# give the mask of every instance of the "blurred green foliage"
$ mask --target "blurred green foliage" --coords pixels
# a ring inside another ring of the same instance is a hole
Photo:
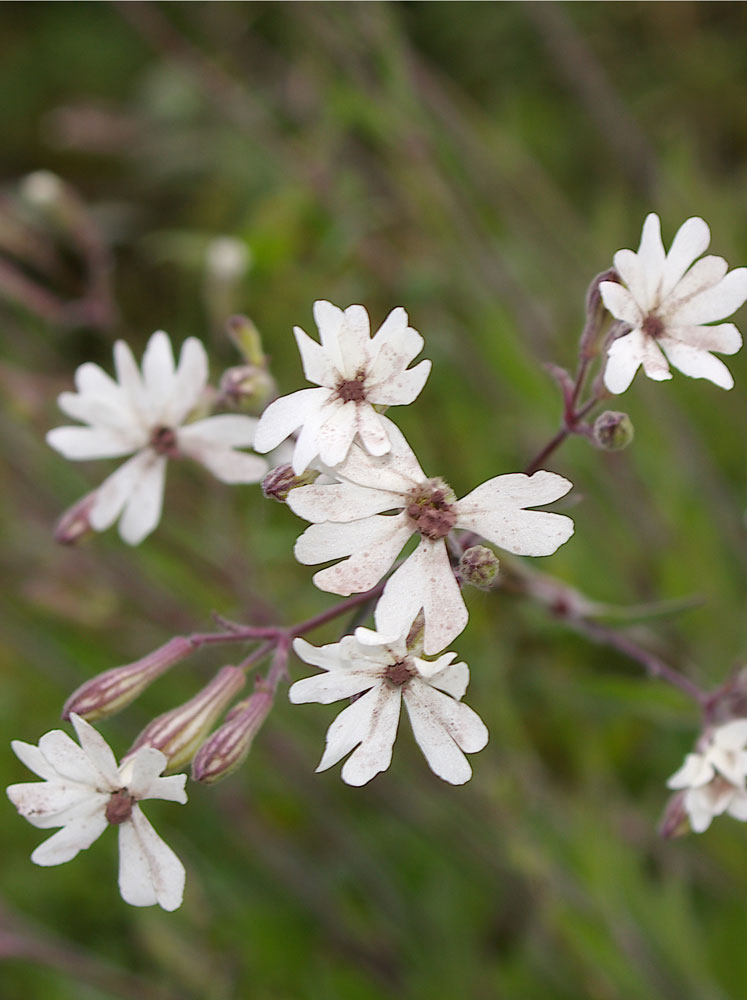
[[[298,620],[330,605],[290,555],[299,522],[252,487],[226,488],[189,466],[171,468],[163,524],[141,548],[127,551],[112,531],[72,550],[53,546],[50,533],[58,514],[102,479],[105,465],[71,466],[44,446],[43,433],[59,419],[54,399],[83,359],[110,364],[112,340],[122,335],[140,351],[153,328],[205,339],[217,374],[238,359],[221,326],[227,312],[245,310],[259,326],[282,392],[301,387],[300,366],[289,330],[295,322],[312,332],[311,301],[364,302],[376,323],[401,303],[424,336],[435,368],[421,400],[395,415],[428,472],[444,475],[460,494],[490,476],[520,468],[556,428],[560,401],[542,362],[573,365],[586,285],[621,246],[636,246],[645,213],[659,211],[667,242],[686,216],[701,214],[713,227],[713,250],[737,265],[747,258],[746,6],[738,3],[5,3],[0,7],[2,122],[0,246],[50,305],[10,286],[0,269],[0,429],[5,453],[0,508],[3,580],[1,732],[33,742],[53,724],[69,691],[95,673],[143,654],[173,634],[208,628],[210,610],[257,623]],[[699,727],[692,705],[609,650],[590,645],[517,598],[473,591],[469,628],[455,645],[473,669],[469,698],[493,734],[468,787],[452,789],[432,777],[404,725],[391,770],[360,791],[314,771],[332,708],[278,704],[242,771],[216,789],[193,788],[186,809],[154,803],[148,814],[189,868],[185,906],[175,915],[130,909],[116,895],[113,836],[61,869],[36,869],[26,858],[41,836],[5,806],[0,944],[3,998],[244,998],[255,1000],[404,997],[740,1000],[747,981],[745,828],[727,818],[705,835],[662,844],[655,834],[669,776],[679,765]],[[550,466],[575,482],[576,537],[541,566],[596,599],[623,604],[698,594],[699,608],[656,623],[645,640],[705,686],[719,684],[738,663],[744,640],[741,493],[744,470],[744,396],[677,376],[665,386],[639,378],[617,405],[631,413],[637,438],[624,454],[601,454],[580,439],[569,441]],[[92,291],[80,254],[48,218],[19,200],[19,178],[40,167],[54,171],[77,190],[95,224],[103,283],[87,313],[69,306]],[[227,654],[212,649],[177,669],[102,730],[120,752],[148,718],[192,694]],[[221,235],[243,240],[253,260],[247,278],[217,289],[206,274],[205,251]],[[28,777],[9,752],[0,758],[5,783]],[[37,236],[27,248],[9,222],[20,214]],[[738,386],[747,380],[745,353],[729,361]],[[112,250],[112,302],[106,301],[107,247]]]

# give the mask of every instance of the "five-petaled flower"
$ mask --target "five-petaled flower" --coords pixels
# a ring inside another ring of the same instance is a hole
[[[525,508],[551,503],[566,494],[572,484],[561,476],[543,470],[532,475],[510,474],[490,479],[459,500],[442,480],[427,478],[401,432],[387,420],[392,452],[378,459],[354,445],[344,463],[334,471],[340,482],[332,485],[311,485],[292,490],[287,501],[293,511],[313,523],[298,539],[294,552],[300,563],[311,564],[347,557],[313,576],[318,588],[345,596],[369,590],[385,575],[410,537],[419,533],[420,545],[389,578],[374,612],[377,631],[390,640],[402,634],[422,608],[425,620],[424,649],[429,656],[442,650],[467,626],[468,614],[446,550],[446,538],[454,528],[477,533],[488,541],[512,553],[533,556],[550,555],[573,534],[573,521],[567,516]]]
[[[725,812],[737,819],[747,822],[747,719],[739,718],[724,724],[707,733],[698,752],[688,754],[682,767],[666,782],[669,789],[684,790],[684,807],[688,814],[692,828],[696,832],[703,832],[709,827],[713,817]]]
[[[615,268],[625,285],[606,280],[599,285],[605,307],[616,317],[632,328],[611,343],[604,375],[605,386],[614,394],[627,390],[641,364],[647,376],[655,380],[671,379],[669,363],[686,375],[696,378],[705,378],[726,389],[733,387],[733,378],[724,363],[709,352],[733,354],[741,347],[741,335],[734,324],[704,325],[726,318],[739,308],[747,298],[747,268],[739,268],[727,274],[728,265],[722,257],[708,255],[694,263],[706,250],[710,241],[710,229],[702,218],[689,218],[679,229],[668,253],[663,250],[658,216],[652,213],[646,217],[638,253],[623,248],[614,255]]]
[[[183,803],[187,800],[185,789],[186,774],[159,777],[167,762],[166,755],[151,747],[142,747],[119,767],[109,745],[91,725],[73,713],[71,717],[80,745],[60,729],[44,734],[37,746],[13,740],[12,748],[21,761],[44,781],[14,784],[7,789],[8,796],[22,816],[38,828],[63,827],[34,850],[30,858],[38,865],[49,866],[65,863],[90,846],[110,824],[117,826],[119,833],[119,887],[124,901],[136,906],[160,905],[164,910],[173,910],[181,905],[185,879],[184,867],[175,854],[157,834],[140,809],[141,800],[157,798]]]
[[[136,453],[101,485],[87,514],[92,529],[99,531],[108,528],[121,515],[119,530],[122,539],[136,545],[154,530],[160,520],[167,459],[188,456],[202,463],[219,479],[228,483],[258,483],[268,466],[259,456],[234,450],[252,445],[257,419],[242,415],[222,414],[184,424],[205,389],[208,375],[207,357],[201,341],[189,337],[183,345],[177,368],[168,336],[160,330],[150,337],[143,358],[141,375],[128,344],[118,340],[114,348],[116,382],[94,363],[85,363],[76,370],[77,393],[61,393],[58,404],[65,413],[89,426],[61,426],[47,433],[47,442],[68,459],[80,460],[118,457]]]
[[[294,649],[301,660],[324,669],[324,673],[297,681],[290,687],[289,696],[292,703],[318,702],[326,705],[346,697],[355,699],[334,721],[327,732],[326,747],[317,771],[331,767],[352,751],[341,772],[344,781],[352,785],[361,786],[389,767],[398,726],[402,700],[406,706],[415,738],[433,772],[451,784],[464,784],[473,773],[464,753],[477,753],[487,745],[488,731],[479,716],[461,701],[469,681],[469,669],[464,662],[453,663],[457,653],[446,653],[429,662],[407,647],[406,636],[391,642],[382,642],[380,636],[367,629],[358,629],[355,636],[345,636],[337,643],[317,648],[301,638],[294,639]]]
[[[317,343],[297,326],[294,331],[307,379],[320,388],[303,389],[274,401],[261,416],[255,439],[255,448],[261,452],[270,451],[300,427],[293,460],[294,471],[300,475],[317,455],[325,465],[333,467],[344,460],[356,435],[366,450],[374,455],[384,455],[391,449],[387,426],[375,408],[411,403],[420,393],[430,372],[431,362],[426,360],[408,370],[409,365],[423,348],[423,337],[409,325],[405,309],[395,308],[371,339],[368,313],[362,305],[351,305],[344,311],[324,300],[314,302],[313,310],[321,341]]]

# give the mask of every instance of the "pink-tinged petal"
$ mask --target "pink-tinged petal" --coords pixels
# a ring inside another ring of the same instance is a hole
[[[75,375],[75,384],[78,391],[81,395],[93,395],[108,399],[121,397],[122,393],[120,386],[97,364],[91,362],[87,362],[77,367]]]
[[[204,346],[199,339],[190,336],[182,345],[179,362],[173,379],[170,395],[162,404],[160,410],[160,418],[165,425],[173,427],[180,425],[186,417],[196,406],[208,380],[208,359]]]
[[[496,477],[478,487],[456,504],[458,515],[457,526],[475,531],[490,542],[515,554],[534,556],[550,555],[573,535],[574,527],[572,519],[563,515],[523,509],[531,505],[541,505],[562,497],[572,486],[570,482],[550,472],[540,471],[529,477],[519,473]]]
[[[205,445],[218,448],[237,448],[248,447],[252,445],[258,422],[256,418],[237,414],[220,414],[187,424],[178,430],[177,435],[179,447],[188,454],[190,445]]]
[[[319,331],[321,343],[331,364],[342,374],[344,366],[339,344],[339,336],[344,320],[344,314],[342,310],[325,300],[318,300],[313,305],[313,314],[315,322]]]
[[[676,234],[664,264],[660,292],[661,299],[667,296],[683,276],[693,262],[705,252],[710,242],[710,231],[708,226],[702,218],[692,217],[684,222]]]
[[[163,331],[156,331],[149,339],[142,360],[142,377],[146,392],[152,399],[161,401],[168,400],[173,389],[173,382],[175,371],[175,363],[171,343],[167,334]]]
[[[335,368],[323,346],[312,339],[300,327],[294,326],[293,331],[301,357],[305,377],[309,381],[323,387],[335,388],[340,379],[340,374]]]
[[[112,789],[118,787],[118,769],[116,759],[109,745],[93,726],[73,711],[69,716],[81,746],[91,764],[98,772],[101,779],[97,786]]]
[[[724,259],[713,255],[709,255],[697,261],[663,300],[657,310],[657,314],[661,316],[668,326],[678,322],[677,317],[679,309],[700,293],[717,285],[727,273],[728,265]]]
[[[646,375],[653,380],[660,381],[670,380],[672,376],[666,359],[659,346],[657,341],[650,337],[644,337],[642,341],[642,365]]]
[[[148,449],[144,449],[135,455],[106,479],[96,493],[96,499],[89,513],[89,517],[92,528],[97,531],[105,530],[117,519],[152,461],[153,453]]]
[[[416,660],[420,675],[430,685],[446,693],[459,700],[464,696],[469,682],[469,667],[463,662],[451,663],[457,653],[448,653],[434,661],[427,664],[427,668],[423,668],[426,661]]]
[[[344,698],[348,698],[368,690],[379,682],[379,677],[372,671],[368,671],[351,669],[347,671],[332,671],[299,680],[291,685],[288,693],[291,703],[296,704],[315,702],[323,704],[329,704]]]
[[[151,461],[144,469],[128,498],[119,525],[119,535],[129,545],[136,545],[143,541],[157,526],[161,518],[167,461],[166,457],[151,454]]]
[[[614,266],[620,277],[630,291],[634,300],[638,302],[636,291],[643,301],[645,297],[645,291],[640,261],[636,253],[628,249],[623,249],[614,254]],[[617,282],[608,282],[604,284],[614,284]]]
[[[359,786],[369,781],[377,774],[389,767],[400,714],[401,688],[393,689],[382,683],[358,699],[338,716],[329,728],[326,739],[326,748],[316,771],[325,770],[335,764],[354,748],[359,747],[343,767],[342,776],[346,783]]]
[[[316,436],[318,453],[323,463],[333,468],[341,463],[346,456],[356,434],[357,418],[357,406],[355,402],[350,401],[332,409],[318,428]]]
[[[468,615],[459,586],[454,576],[444,542],[422,539],[418,548],[390,577],[376,606],[374,613],[377,630],[389,639],[399,638],[410,626],[422,607],[425,622],[423,640],[425,654],[430,655],[439,653],[466,627]]]
[[[726,318],[742,306],[747,298],[747,268],[743,267],[731,271],[717,284],[695,295],[686,302],[676,307],[676,325],[696,325],[713,322]]]
[[[472,709],[429,686],[426,682],[413,679],[403,695],[415,738],[423,753],[430,768],[435,774],[451,784],[463,784],[472,776],[472,770],[464,754],[476,752],[484,748],[488,741],[488,732],[483,722]]]
[[[613,341],[609,349],[607,361],[604,373],[604,384],[611,393],[618,394],[624,392],[630,385],[642,361],[644,336],[641,330],[635,329],[629,333]]]
[[[665,261],[665,253],[661,237],[659,217],[655,213],[651,213],[645,218],[638,254],[641,267],[641,271],[647,294],[647,302],[651,305],[655,301],[658,293]]]
[[[604,281],[599,284],[600,293],[605,306],[612,315],[634,327],[638,326],[643,322],[644,312],[630,291],[617,282]]]
[[[370,323],[368,313],[362,305],[351,305],[344,312],[344,320],[338,335],[338,342],[343,365],[342,374],[349,379],[354,379],[359,372],[368,370],[370,362],[369,356],[370,350]]]
[[[133,449],[132,436],[109,428],[95,427],[62,426],[49,431],[46,436],[47,443],[69,460],[88,460],[119,457],[129,454]]]
[[[403,371],[390,377],[386,382],[378,383],[368,387],[367,394],[372,403],[383,405],[405,405],[414,401],[422,390],[428,378],[431,368],[431,361],[425,360],[411,369]]]
[[[68,824],[37,847],[31,855],[31,861],[40,866],[53,866],[71,861],[81,850],[87,849],[105,830],[108,824],[103,810],[99,809],[87,816],[83,816]]]
[[[313,581],[319,589],[344,596],[367,591],[376,585],[392,564],[412,533],[411,525],[404,515],[394,517],[376,516],[348,524],[326,523],[312,526],[298,539],[295,550],[296,558],[303,563],[313,563],[350,554],[348,559],[314,574]]]
[[[423,483],[426,477],[404,436],[392,421],[381,415],[380,420],[388,436],[391,447],[386,455],[379,457],[370,455],[364,450],[355,446],[351,448],[345,461],[335,472],[339,477],[365,487],[404,494]]]
[[[713,768],[703,755],[690,753],[686,755],[683,766],[669,778],[666,784],[669,789],[679,789],[704,785],[711,781],[715,773]]]
[[[669,361],[672,365],[684,374],[694,378],[704,378],[725,389],[731,389],[734,384],[733,377],[724,363],[720,360],[706,351],[700,349],[667,337],[662,337],[659,341],[660,346],[664,350]]]
[[[736,353],[742,347],[742,337],[736,325],[729,323],[712,326],[701,326],[667,327],[666,337],[659,340],[666,351],[667,342],[674,340],[700,350],[713,351],[729,355]]]
[[[387,454],[392,449],[384,420],[371,405],[366,405],[357,406],[357,431],[361,442],[368,453],[375,456],[381,456]]]
[[[352,483],[341,483],[318,486],[312,485],[295,488],[288,495],[287,503],[291,510],[299,516],[311,522],[323,522],[327,521],[342,522],[355,521],[402,506],[402,500],[399,494],[362,487]]]
[[[255,431],[254,444],[255,450],[263,454],[276,447],[308,419],[312,413],[318,410],[330,396],[330,391],[324,387],[313,389],[303,389],[286,396],[281,397],[270,404],[261,415]]]
[[[713,735],[713,742],[719,747],[725,750],[734,751],[744,749],[747,744],[747,718],[738,718],[730,721],[717,728]]]
[[[11,748],[21,762],[31,771],[43,779],[58,779],[59,775],[55,768],[51,765],[42,752],[37,746],[18,740],[12,740]]]
[[[136,804],[130,819],[119,825],[119,888],[124,901],[135,906],[149,906],[157,904],[169,912],[176,909],[182,904],[185,880],[185,870],[180,860],[158,835]]]
[[[121,781],[126,785],[128,792],[138,800],[151,799],[160,799],[184,804],[188,801],[185,789],[186,775],[182,774],[160,777],[168,762],[165,754],[153,747],[143,745],[135,753],[121,768]]]
[[[7,792],[8,797],[21,815],[37,828],[60,827],[98,810],[103,812],[108,801],[109,793],[99,793],[89,785],[58,780],[14,784],[8,787]]]
[[[230,449],[218,449],[212,450],[206,445],[199,453],[191,455],[206,468],[219,480],[228,484],[246,484],[260,482],[268,470],[268,463],[263,459],[255,455]]]
[[[95,427],[115,431],[123,441],[130,441],[134,450],[147,440],[147,433],[139,424],[133,422],[133,414],[121,403],[118,392],[107,397],[91,394],[62,393],[58,398],[58,406],[66,415]]]
[[[85,751],[66,733],[61,730],[53,730],[41,737],[38,747],[48,762],[56,771],[61,778],[88,786],[94,789],[102,782],[106,788],[105,777],[90,759]]]

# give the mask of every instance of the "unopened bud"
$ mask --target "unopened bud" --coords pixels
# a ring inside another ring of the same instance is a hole
[[[237,409],[258,413],[264,408],[270,398],[274,395],[276,388],[275,381],[269,373],[266,368],[248,364],[229,368],[221,375],[220,386],[221,395],[225,402]]]
[[[597,275],[590,284],[586,296],[586,319],[579,346],[581,355],[587,359],[595,357],[599,352],[601,348],[602,339],[601,335],[609,318],[601,296],[600,284],[605,281],[619,282],[620,278],[615,269],[611,268]]]
[[[685,790],[676,793],[669,798],[659,825],[658,832],[661,837],[668,839],[682,836],[690,831],[690,821],[684,804]]]
[[[38,170],[29,174],[22,180],[20,188],[22,196],[30,203],[39,208],[47,208],[56,204],[64,196],[64,185],[60,178],[49,170]]]
[[[239,667],[225,666],[216,675],[196,696],[182,705],[158,717],[146,726],[125,755],[129,757],[142,746],[153,746],[168,757],[167,772],[175,771],[190,761],[217,719],[245,682],[245,674]]]
[[[212,733],[196,754],[192,764],[192,779],[209,785],[225,778],[238,768],[246,757],[256,736],[272,706],[273,700],[271,691],[259,685],[252,695],[232,708],[225,721],[216,731]]]
[[[63,708],[62,717],[68,719],[71,713],[75,713],[90,722],[113,715],[131,703],[159,676],[176,663],[185,658],[194,650],[191,644],[185,637],[175,637],[148,655],[130,664],[113,668],[84,683],[69,697]]]
[[[98,491],[92,491],[64,512],[55,525],[54,538],[57,543],[65,545],[73,545],[89,534],[94,530],[90,522],[90,513],[96,500]]]
[[[499,571],[500,563],[498,558],[492,550],[482,545],[469,547],[462,555],[458,567],[459,576],[464,582],[481,589],[488,590],[493,586]]]
[[[260,334],[253,322],[246,315],[234,315],[229,318],[226,324],[227,333],[248,364],[266,368],[266,359],[263,352]]]
[[[605,411],[595,421],[592,431],[594,441],[600,449],[612,451],[623,449],[631,443],[634,437],[634,428],[629,416],[625,412]]]
[[[281,503],[286,502],[291,489],[312,484],[319,477],[319,471],[312,469],[308,469],[300,475],[295,474],[290,464],[284,464],[269,471],[262,480],[261,487],[263,493],[266,498],[275,500]]]

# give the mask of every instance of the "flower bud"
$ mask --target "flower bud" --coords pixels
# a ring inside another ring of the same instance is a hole
[[[143,746],[153,746],[168,757],[167,772],[175,771],[191,760],[199,746],[206,737],[215,721],[245,682],[245,674],[239,667],[225,665],[196,696],[182,705],[159,716],[145,727],[128,751],[126,757],[130,756]]]
[[[68,699],[63,708],[62,717],[67,720],[72,712],[90,721],[111,716],[131,703],[159,676],[174,664],[188,656],[194,650],[191,644],[185,637],[175,637],[148,655],[130,664],[113,668],[102,673],[81,685]]]
[[[260,334],[253,322],[247,317],[243,315],[234,315],[227,320],[226,327],[229,336],[240,353],[248,364],[263,368],[266,367],[266,359],[263,352]]]
[[[57,543],[65,545],[74,545],[84,537],[93,531],[90,521],[90,513],[96,500],[98,491],[92,491],[74,504],[64,512],[55,525],[54,538]]]
[[[212,733],[196,754],[192,764],[192,779],[209,785],[226,777],[239,767],[247,755],[255,737],[272,707],[273,699],[271,692],[260,684],[252,695],[232,708],[225,721],[216,731]]]
[[[230,368],[223,373],[220,380],[220,390],[222,399],[234,408],[247,411],[260,412],[274,394],[276,389],[275,381],[265,368],[247,364]]]
[[[682,836],[690,831],[690,823],[684,803],[685,791],[679,791],[669,798],[658,828],[659,835],[663,838],[668,839]]]
[[[614,281],[619,283],[620,279],[615,269],[613,268],[597,275],[589,285],[586,296],[586,322],[580,338],[579,346],[582,357],[589,359],[595,357],[600,351],[602,339],[601,335],[605,327],[608,316],[601,295],[599,286],[604,281]]]
[[[290,464],[284,464],[269,471],[262,480],[261,487],[263,493],[266,498],[275,500],[281,503],[286,502],[289,492],[298,487],[312,484],[319,475],[319,471],[312,469],[308,469],[300,475],[295,474]]]
[[[596,420],[592,428],[593,439],[599,448],[611,451],[623,449],[631,443],[634,437],[634,428],[629,416],[625,412],[605,411]]]
[[[462,555],[458,567],[458,574],[464,582],[483,590],[488,590],[493,586],[499,571],[499,559],[491,549],[481,545],[469,547]]]

